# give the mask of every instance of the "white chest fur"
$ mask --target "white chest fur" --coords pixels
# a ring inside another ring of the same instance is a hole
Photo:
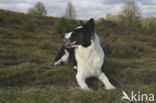
[[[77,62],[78,74],[85,77],[86,78],[91,76],[95,76],[95,77],[99,75],[101,72],[101,68],[103,64],[104,60],[104,53],[101,47],[98,36],[95,33],[95,36],[94,40],[91,41],[91,45],[90,46],[86,48],[81,46],[81,45],[77,47],[79,48],[75,49],[75,55]]]
[[[101,68],[104,62],[104,53],[102,48],[101,47],[98,36],[95,33],[95,37],[94,40],[91,41],[91,45],[90,46],[86,48],[79,45],[78,48],[75,49],[75,55],[77,63],[77,73],[76,78],[78,83],[81,88],[82,89],[87,90],[91,90],[88,86],[85,81],[85,79],[92,76],[96,77],[103,82],[107,90],[108,89],[115,89],[115,87],[111,84],[109,80],[105,74],[106,73],[102,73]]]

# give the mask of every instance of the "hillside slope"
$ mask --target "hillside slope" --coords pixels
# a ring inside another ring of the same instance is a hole
[[[156,95],[156,33],[151,32],[147,30],[138,31],[122,27],[114,23],[106,21],[101,22],[96,24],[96,32],[99,34],[102,46],[103,46],[106,56],[105,61],[105,67],[104,71],[111,81],[118,89],[109,91],[105,90],[101,82],[94,78],[87,81],[88,83],[95,91],[90,92],[79,90],[75,77],[75,73],[70,65],[57,67],[52,64],[54,64],[53,60],[58,51],[62,44],[61,35],[57,33],[55,29],[55,24],[60,20],[56,18],[48,17],[33,16],[8,11],[0,10],[0,14],[5,16],[3,23],[5,24],[0,26],[0,103],[121,103],[122,92],[123,90],[129,93],[133,90],[137,93],[139,91],[142,93],[152,93]],[[29,18],[32,17],[35,19],[34,31],[31,32],[25,31],[22,28],[23,23]],[[127,103],[127,101],[122,101],[122,103]]]

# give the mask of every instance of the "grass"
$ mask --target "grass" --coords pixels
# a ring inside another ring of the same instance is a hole
[[[111,91],[113,90],[108,91],[104,90],[100,90],[93,92],[89,92],[76,89],[62,88],[56,89],[56,87],[46,88],[47,89],[37,88],[25,88],[21,90],[17,89],[15,91],[15,89],[8,91],[4,91],[1,98],[2,103],[7,103],[11,101],[13,102],[11,103],[68,103],[90,103],[121,103],[122,91],[123,90],[127,92],[128,94],[131,90],[135,92],[136,94],[139,90],[142,93],[152,93],[150,92],[156,93],[156,92],[153,92],[154,89],[155,91],[156,85],[145,86],[139,89],[120,89]],[[123,100],[122,103],[126,103],[129,101]],[[140,102],[143,103],[147,103],[145,102]]]
[[[23,31],[20,26],[25,22],[21,21],[33,16],[29,15],[2,10],[0,10],[0,14],[7,15],[3,21],[4,25],[0,27],[0,103],[68,103],[121,103],[122,90],[129,92],[133,90],[137,92],[138,91],[152,93],[156,94],[156,81],[155,77],[156,73],[156,48],[155,44],[156,38],[156,33],[151,34],[150,36],[149,31],[134,31],[130,29],[121,27],[110,22],[105,21],[102,25],[107,27],[99,28],[100,24],[96,24],[96,29],[100,37],[102,45],[106,54],[104,71],[111,81],[119,89],[109,91],[105,90],[102,83],[96,79],[90,79],[86,81],[94,90],[94,92],[83,91],[79,89],[75,78],[75,74],[73,69],[70,65],[57,67],[52,64],[54,64],[53,60],[58,51],[62,44],[61,35],[56,31],[54,27],[59,20],[59,18],[34,16],[35,22],[33,31]],[[12,17],[11,22],[13,23],[7,23],[10,22],[10,17]],[[75,26],[78,22],[73,22]],[[122,101],[122,103],[127,103],[127,101]]]

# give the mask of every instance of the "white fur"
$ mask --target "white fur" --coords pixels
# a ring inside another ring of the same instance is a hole
[[[63,62],[66,64],[68,63],[69,53],[67,50],[63,50],[65,51],[65,55],[61,57],[58,61],[53,64],[56,65],[60,65],[62,61]]]
[[[69,39],[71,36],[72,32],[68,33],[65,34],[65,39]]]
[[[76,66],[72,67],[75,69],[73,70],[77,70],[77,67]]]
[[[115,89],[115,88],[109,81],[105,74],[101,72],[101,68],[103,64],[104,60],[104,53],[101,47],[98,36],[95,33],[94,36],[95,34],[95,39],[91,40],[91,45],[88,47],[87,48],[80,45],[79,44],[75,50],[75,55],[77,62],[77,69],[78,71],[76,77],[78,83],[81,88],[82,89],[86,90],[90,90],[90,89],[87,85],[85,81],[86,78],[93,76],[99,78],[105,85],[106,89]]]
[[[84,26],[79,26],[74,29],[77,29],[84,28],[82,27]]]

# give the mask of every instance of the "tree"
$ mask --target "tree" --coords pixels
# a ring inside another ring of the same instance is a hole
[[[105,18],[106,20],[111,21],[113,20],[113,15],[108,13]]]
[[[128,3],[127,1],[123,7],[121,14],[122,15],[126,17],[130,20],[136,20],[141,18],[141,14],[140,7],[133,1],[128,1]]]
[[[105,20],[117,22],[119,22],[120,18],[120,15],[114,14],[115,15],[111,14],[108,13],[105,18]]]
[[[72,3],[70,2],[69,1],[66,7],[64,17],[71,20],[76,18],[76,10]]]
[[[121,13],[120,14],[120,18],[121,16],[120,20],[121,22],[129,25],[129,26],[133,26],[137,24],[140,24],[141,17],[141,13],[140,8],[134,1],[130,1],[126,2],[122,9]]]
[[[47,14],[47,10],[45,8],[43,3],[41,2],[37,2],[34,7],[33,7],[28,10],[28,14],[39,15],[46,16]]]

